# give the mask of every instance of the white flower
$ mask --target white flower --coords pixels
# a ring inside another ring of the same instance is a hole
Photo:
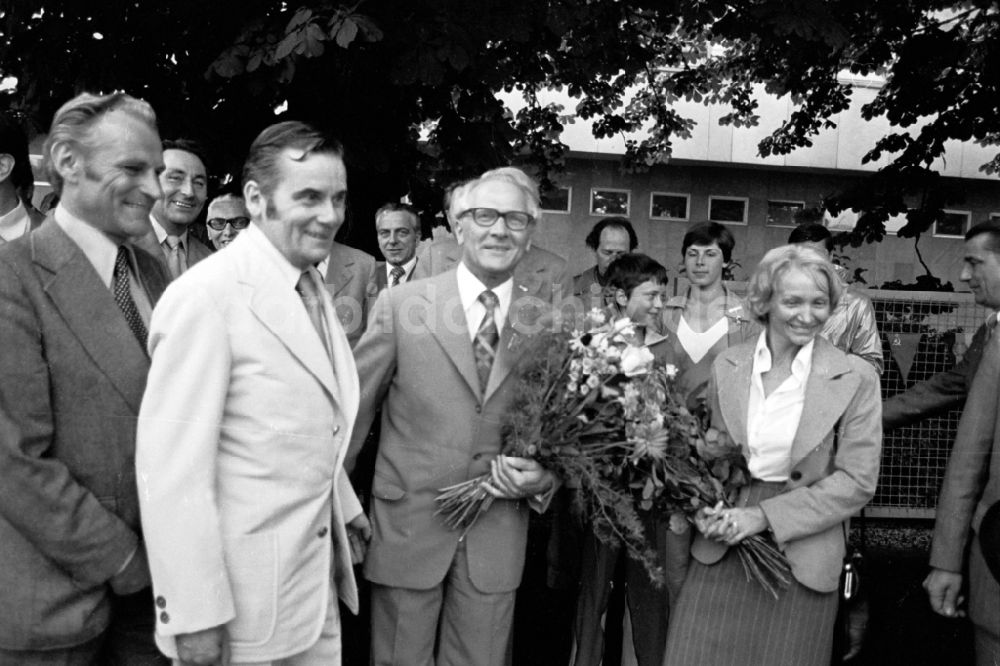
[[[603,310],[595,307],[590,310],[586,315],[588,323],[589,323],[596,327],[602,325],[606,322],[606,316]]]
[[[665,369],[664,367],[666,376],[670,379],[674,379],[678,373],[678,369],[675,365],[671,364],[666,364]]]
[[[654,355],[648,348],[630,345],[622,350],[621,359],[621,368],[623,373],[627,376],[635,376],[648,372],[654,360]]]
[[[597,375],[590,375],[587,379],[586,383],[591,389],[595,389],[600,385],[600,381]]]

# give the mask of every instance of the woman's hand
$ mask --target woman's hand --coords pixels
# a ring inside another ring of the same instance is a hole
[[[764,531],[770,526],[762,509],[758,507],[740,508],[723,508],[720,503],[713,507],[707,507],[699,511],[695,518],[695,525],[705,537],[732,546],[751,536]]]

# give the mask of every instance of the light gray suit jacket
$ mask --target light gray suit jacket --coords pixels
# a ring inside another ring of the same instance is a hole
[[[857,356],[845,354],[817,335],[801,418],[791,449],[791,472],[785,492],[760,503],[776,540],[791,564],[793,575],[803,585],[821,593],[837,590],[845,549],[843,524],[869,501],[876,489],[881,451],[881,407],[879,379],[872,365]],[[709,395],[713,424],[745,448],[747,440],[747,416],[755,340],[722,351],[714,362]],[[707,565],[719,561],[727,550],[726,545],[697,536],[691,550],[694,557]]]
[[[373,536],[365,564],[366,578],[382,585],[426,590],[442,582],[455,555],[461,531],[449,529],[435,512],[439,489],[490,472],[490,461],[502,451],[501,427],[516,384],[512,371],[547,312],[532,293],[514,297],[485,392],[481,392],[455,270],[412,282],[381,292],[368,327],[354,351],[362,384],[362,397],[347,464],[349,471],[364,442],[375,410],[382,407],[381,428],[372,493]],[[497,500],[464,537],[471,579],[476,588],[485,593],[508,592],[519,586],[524,561],[529,509],[526,502]]]
[[[324,278],[335,307],[337,316],[351,345],[354,346],[363,334],[368,315],[368,299],[369,285],[374,282],[376,260],[369,254],[335,241],[331,250],[327,272]]]

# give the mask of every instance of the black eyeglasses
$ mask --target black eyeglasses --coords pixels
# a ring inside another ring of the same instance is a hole
[[[532,215],[519,211],[500,211],[493,208],[478,207],[466,210],[459,215],[459,219],[470,215],[477,225],[484,227],[490,227],[496,222],[498,218],[503,218],[506,226],[509,230],[516,231],[524,230],[528,225],[533,223],[535,219]]]
[[[237,231],[245,229],[250,224],[250,218],[243,216],[231,218],[212,218],[207,220],[207,225],[214,230],[221,231],[229,224]]]

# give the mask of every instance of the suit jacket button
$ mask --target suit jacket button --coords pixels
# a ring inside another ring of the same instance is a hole
[[[792,481],[797,481],[801,479],[802,475],[800,471],[796,470],[792,471],[790,477]]]
[[[318,531],[318,537],[321,538],[325,537],[328,533],[328,528],[325,526]]]
[[[482,410],[482,406],[477,404],[475,408],[475,412],[478,414],[480,414]]]
[[[165,608],[166,604],[166,599],[162,596],[157,596],[155,600],[155,603],[157,607],[161,609]]]
[[[484,454],[478,453],[473,455],[473,460],[477,461],[481,459],[483,455]]]
[[[164,611],[163,613],[162,611],[159,617],[160,621],[164,624],[169,623],[169,618],[170,620],[168,613]]]
[[[332,434],[335,435],[339,433],[340,427],[341,426],[337,425],[332,429]]]

